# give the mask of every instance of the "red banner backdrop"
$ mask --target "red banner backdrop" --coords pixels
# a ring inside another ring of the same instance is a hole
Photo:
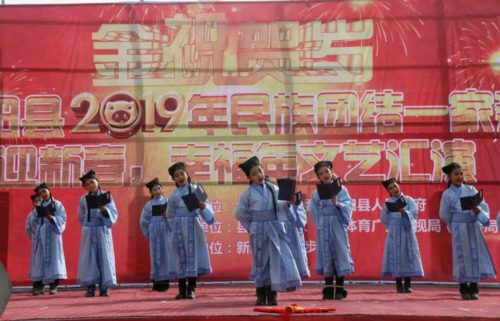
[[[90,168],[95,170],[104,188],[112,191],[120,214],[113,229],[119,282],[147,282],[149,269],[148,245],[139,228],[140,211],[149,197],[144,183],[157,176],[163,182],[167,194],[174,188],[166,168],[175,161],[187,161],[193,181],[205,183],[216,212],[216,224],[205,227],[214,270],[205,280],[248,280],[250,265],[248,237],[234,217],[236,202],[248,183],[236,165],[252,155],[259,155],[270,178],[296,177],[308,202],[316,180],[312,164],[323,159],[333,160],[335,173],[343,178],[356,205],[349,231],[356,271],[350,279],[379,279],[385,231],[379,220],[380,206],[387,195],[379,181],[396,175],[405,193],[416,198],[420,210],[417,228],[426,280],[451,281],[451,238],[438,216],[439,199],[447,184],[439,168],[452,159],[463,164],[468,182],[482,188],[491,210],[491,225],[483,230],[496,264],[500,268],[500,236],[495,218],[500,208],[499,140],[500,98],[500,8],[497,0],[427,0],[398,0],[273,2],[269,3],[135,4],[47,6],[7,6],[0,11],[1,118],[0,179],[2,198],[0,256],[15,284],[28,284],[29,240],[24,231],[24,222],[31,208],[29,196],[36,183],[47,182],[66,209],[69,221],[63,237],[70,284],[75,280],[81,229],[76,218],[78,198],[84,193],[77,178]],[[311,270],[315,270],[315,228],[309,221],[306,233]]]

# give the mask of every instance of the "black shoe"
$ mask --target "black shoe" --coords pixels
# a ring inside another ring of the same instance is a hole
[[[469,291],[471,298],[471,300],[478,300],[479,298],[479,291],[477,283],[470,283]]]
[[[266,305],[266,298],[267,296],[265,287],[257,287],[256,289],[256,293],[257,297],[255,305],[258,306],[262,306]]]
[[[53,295],[57,294],[58,290],[59,279],[58,279],[53,282],[49,284],[49,294],[51,295]]]
[[[178,286],[179,292],[177,296],[174,298],[177,300],[182,299],[186,299],[187,297],[186,279],[184,278],[182,279],[178,279]]]
[[[197,278],[195,277],[192,277],[188,278],[187,290],[186,297],[188,299],[195,299],[195,290],[197,282]]]
[[[413,291],[411,287],[411,279],[412,278],[409,277],[405,278],[404,283],[404,289],[405,293],[412,293]]]
[[[109,295],[108,290],[107,288],[101,289],[100,287],[99,293],[100,291],[99,296],[102,297],[108,297]]]
[[[332,285],[329,285],[325,286],[322,292],[323,295],[322,299],[325,300],[333,300],[334,298],[334,288]]]
[[[297,287],[287,287],[286,290],[288,292],[292,292],[297,290]]]
[[[87,289],[85,296],[88,297],[94,297],[95,295],[95,286],[88,286]]]
[[[401,278],[396,278],[396,287],[397,293],[405,293],[405,289],[403,285],[402,280]]]
[[[153,284],[153,291],[162,292],[166,292],[169,288],[169,281],[167,280],[163,281],[155,281]]]
[[[468,286],[465,282],[464,284],[460,284],[460,291],[462,300],[470,300],[472,299],[469,287]]]
[[[33,296],[43,295],[44,293],[44,285],[42,281],[35,281],[37,282],[33,282],[33,288],[31,292]]]
[[[342,300],[346,298],[347,296],[347,292],[343,287],[337,286],[335,287],[334,288],[334,299],[337,300]]]
[[[272,290],[271,286],[267,286],[266,290],[267,292],[267,305],[270,306],[274,306],[278,305],[277,298],[277,292]]]
[[[44,290],[42,287],[41,289],[39,288],[35,289],[33,289],[32,294],[34,296],[42,295],[44,294]]]
[[[188,288],[187,291],[186,298],[189,299],[194,299],[196,298],[195,293],[195,292],[194,288]]]

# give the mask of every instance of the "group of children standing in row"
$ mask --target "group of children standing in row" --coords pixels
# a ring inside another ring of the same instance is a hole
[[[294,290],[301,286],[301,278],[310,276],[307,259],[303,230],[307,222],[306,211],[300,199],[284,201],[278,199],[279,188],[269,181],[258,158],[254,156],[238,166],[245,172],[250,184],[240,197],[235,216],[249,234],[252,259],[251,276],[256,286],[256,305],[277,305],[277,292]],[[199,187],[192,182],[185,164],[181,162],[171,166],[168,170],[177,187],[168,198],[164,197],[161,183],[157,178],[146,184],[151,196],[141,212],[140,226],[150,245],[151,278],[153,282],[153,290],[163,292],[169,288],[169,280],[177,280],[179,291],[175,299],[194,299],[197,277],[212,272],[210,260],[201,218],[208,224],[214,224],[214,212],[209,201],[199,201],[198,208],[189,210],[183,197],[194,192]],[[470,210],[462,210],[459,198],[476,195],[477,191],[473,186],[464,184],[463,171],[459,164],[452,163],[442,168],[448,177],[449,185],[442,197],[439,214],[452,234],[453,277],[459,283],[462,300],[479,299],[478,284],[480,278],[495,278],[496,271],[479,225],[489,225],[489,209],[484,200]],[[341,300],[347,297],[347,291],[344,287],[344,278],[355,270],[351,254],[347,229],[352,218],[353,204],[346,187],[342,186],[339,192],[330,199],[322,199],[316,189],[313,193],[309,209],[317,232],[316,273],[324,276],[325,285],[322,295],[323,300]],[[99,285],[99,296],[108,296],[108,288],[116,283],[116,276],[111,228],[117,218],[117,209],[111,196],[109,203],[88,209],[87,196],[104,194],[92,169],[79,179],[88,192],[80,198],[78,216],[82,229],[78,270],[78,283],[87,288],[86,297],[95,296],[96,285]],[[411,278],[424,276],[416,234],[417,206],[411,197],[402,193],[396,180],[392,178],[382,183],[390,195],[381,211],[381,220],[388,230],[383,257],[382,275],[396,278],[397,293],[412,293]],[[59,280],[67,278],[61,235],[65,228],[66,214],[63,205],[53,198],[47,185],[40,184],[31,199],[36,206],[50,207],[49,215],[40,218],[35,208],[28,216],[26,228],[32,240],[30,275],[33,281],[33,295],[43,294],[45,284],[49,284],[49,294],[56,294]],[[321,184],[328,184],[337,179],[332,172],[332,161],[319,161],[313,168]],[[387,203],[396,203],[404,199],[403,205],[397,210],[389,210]],[[500,227],[500,214],[496,221]]]

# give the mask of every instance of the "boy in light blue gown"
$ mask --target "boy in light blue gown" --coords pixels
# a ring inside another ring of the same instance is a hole
[[[166,215],[167,205],[167,199],[163,195],[163,191],[162,186],[157,177],[146,184],[152,198],[145,204],[140,217],[140,223],[141,229],[146,238],[149,242],[150,250],[150,260],[151,270],[150,277],[153,281],[153,291],[163,292],[167,291],[169,287],[169,278],[176,278],[176,259],[172,244],[172,235]]]
[[[79,200],[78,213],[78,219],[82,227],[77,279],[78,283],[87,288],[85,297],[94,297],[95,293],[96,285],[99,285],[99,296],[104,297],[110,296],[108,290],[110,286],[116,285],[115,257],[111,229],[116,222],[118,214],[115,203],[111,195],[108,203],[104,205],[99,205],[94,208],[90,208],[87,200],[107,193],[100,189],[99,183],[94,171],[91,170],[83,176],[79,178],[83,186],[87,191]]]
[[[461,202],[461,198],[477,195],[478,191],[473,186],[465,184],[462,167],[457,163],[453,162],[441,168],[448,177],[449,185],[442,195],[441,200],[439,214],[440,218],[447,224],[448,228],[452,235],[453,275],[455,281],[459,283],[461,296],[463,300],[475,300],[479,299],[479,295],[478,284],[481,278],[495,278],[496,272],[492,259],[480,227],[489,225],[489,208],[487,203],[483,199],[479,204],[474,206],[469,210],[462,209]]]
[[[67,274],[63,247],[62,234],[65,230],[67,217],[64,207],[60,201],[54,199],[47,184],[43,183],[35,188],[35,193],[31,198],[35,207],[28,216],[25,226],[26,231],[30,237],[32,241],[30,265],[30,276],[33,282],[33,287],[32,294],[36,296],[44,293],[44,284],[49,284],[49,294],[54,295],[57,293],[57,289],[60,279],[67,279]],[[39,207],[40,214],[38,213],[36,207]]]
[[[235,216],[249,233],[250,245],[252,252],[252,262],[251,277],[255,281],[257,296],[256,305],[277,305],[277,291],[283,291],[296,288],[301,285],[301,281],[297,266],[287,240],[285,228],[285,222],[289,221],[290,214],[288,202],[278,200],[278,187],[267,181],[262,165],[257,157],[253,157],[238,166],[243,170],[250,181],[250,186],[241,194]]]
[[[295,199],[289,206],[289,210],[285,210],[288,219],[285,224],[286,235],[289,241],[288,243],[291,251],[296,263],[299,273],[301,277],[309,277],[310,273],[304,236],[304,229],[307,223],[307,215],[301,198],[297,199],[298,195],[302,196],[300,192],[295,194]],[[293,288],[289,288],[289,290],[293,290]]]
[[[342,186],[338,194],[329,199],[320,199],[318,190],[314,190],[310,206],[311,216],[316,227],[317,237],[316,272],[320,275],[324,275],[325,279],[325,287],[323,290],[323,300],[341,300],[347,298],[347,290],[343,288],[345,276],[351,274],[354,270],[354,264],[351,253],[347,229],[351,221],[353,208],[352,200],[345,186]],[[335,178],[332,172],[332,161],[320,161],[314,165],[314,169],[317,176],[321,183],[326,184],[332,183]],[[334,276],[336,283],[335,287],[333,283]]]
[[[177,187],[169,196],[167,210],[167,218],[172,221],[171,227],[172,229],[173,245],[176,253],[177,261],[176,269],[175,273],[178,280],[179,292],[175,299],[195,299],[195,290],[198,276],[204,275],[212,272],[212,269],[205,235],[200,217],[209,225],[213,224],[215,219],[213,209],[208,200],[204,203],[199,201],[198,208],[191,211],[188,209],[182,197],[188,194],[194,193],[198,186],[192,183],[187,171],[186,165],[182,161],[172,165],[168,170]]]
[[[381,221],[386,227],[388,231],[385,244],[382,271],[382,275],[387,276],[393,276],[396,280],[396,289],[398,293],[410,293],[413,291],[411,287],[411,277],[422,277],[424,274],[422,266],[418,243],[416,236],[416,222],[418,215],[418,209],[413,198],[407,195],[403,195],[395,178],[391,178],[381,182],[391,196],[385,200],[381,213]],[[396,204],[401,200],[404,207],[400,207],[398,211],[390,211],[385,203]],[[404,277],[404,285],[402,279]]]

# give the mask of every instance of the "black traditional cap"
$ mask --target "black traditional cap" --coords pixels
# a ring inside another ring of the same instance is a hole
[[[243,163],[239,164],[239,168],[241,168],[245,173],[248,178],[250,176],[250,172],[253,167],[258,165],[262,165],[258,157],[254,156],[250,158]]]
[[[33,201],[40,196],[37,194],[33,194],[31,195],[30,196],[31,200]]]
[[[86,181],[90,179],[97,179],[96,175],[95,177],[95,173],[91,168],[86,174],[79,178],[79,180],[83,183],[81,184],[85,184]]]
[[[459,168],[461,168],[461,165],[455,162],[451,162],[451,163],[443,167],[442,166],[442,170],[445,174],[450,175],[454,169]]]
[[[40,189],[45,189],[50,190],[49,186],[44,182],[44,183],[39,184],[34,190],[35,193],[39,193]]]
[[[187,172],[187,169],[185,163],[181,162],[179,162],[174,164],[168,168],[168,171],[171,177],[173,178],[175,173],[178,169],[181,169]]]
[[[147,183],[146,182],[146,187],[150,190],[152,190],[155,186],[159,185],[162,186],[158,178],[154,178],[154,179]]]
[[[318,161],[314,166],[314,170],[317,175],[319,170],[322,166],[332,169],[333,164],[332,163],[331,161]]]
[[[398,183],[397,182],[396,178],[392,177],[393,178],[390,178],[386,180],[382,181],[382,185],[387,189],[388,188],[390,184],[394,183]]]

